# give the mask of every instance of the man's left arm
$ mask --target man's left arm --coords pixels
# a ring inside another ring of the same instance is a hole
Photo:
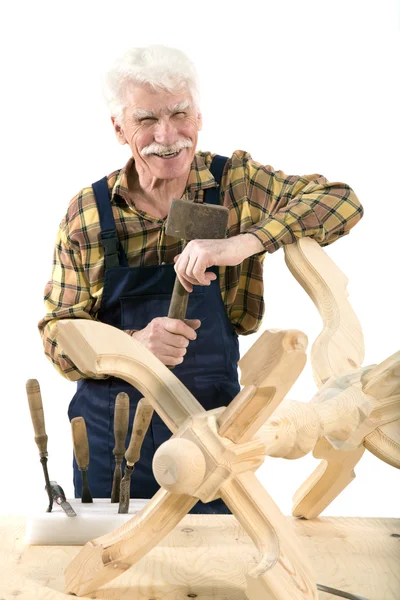
[[[270,167],[264,167],[250,160],[247,164],[247,195],[254,222],[245,231],[254,235],[260,240],[265,251],[272,253],[286,244],[290,244],[303,237],[312,237],[322,246],[328,245],[344,235],[348,234],[350,230],[363,217],[363,209],[354,191],[347,184],[339,182],[329,182],[323,175],[289,176],[281,171],[275,171]]]
[[[182,284],[190,292],[193,284],[208,285],[216,276],[212,273],[205,273],[206,269],[214,265],[221,266],[233,266],[239,264],[248,257],[261,252],[272,252],[303,237],[312,237],[322,246],[328,245],[348,232],[363,217],[363,209],[354,191],[346,183],[330,182],[321,175],[289,176],[268,166],[262,166],[249,158],[244,165],[244,177],[238,178],[234,171],[234,160],[230,188],[230,196],[233,200],[231,208],[241,215],[239,229],[241,234],[222,240],[194,240],[188,244],[182,254],[177,257],[175,269]],[[233,183],[238,180],[244,181],[245,189],[239,190]]]

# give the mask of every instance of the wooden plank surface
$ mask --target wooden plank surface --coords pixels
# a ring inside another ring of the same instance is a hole
[[[92,600],[186,600],[191,597],[200,600],[245,600],[245,573],[257,563],[257,551],[234,517],[229,515],[188,515],[159,545],[136,565],[102,589],[89,596]],[[317,582],[363,596],[369,600],[398,600],[400,596],[400,520],[396,519],[324,517],[313,521],[299,520],[289,517],[299,538],[299,542],[310,557]],[[75,546],[26,546],[24,542],[25,530],[25,518],[13,516],[0,518],[0,600],[59,600],[71,598],[63,593],[64,579],[63,571],[80,548]],[[320,591],[320,600],[335,600],[335,596]]]

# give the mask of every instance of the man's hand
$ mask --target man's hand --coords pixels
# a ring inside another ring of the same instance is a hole
[[[131,336],[142,344],[148,349],[164,364],[168,366],[175,366],[182,363],[190,341],[195,340],[197,335],[194,331],[200,327],[201,323],[198,319],[184,321],[165,317],[159,317],[152,320],[144,329],[134,332]]]
[[[215,273],[207,273],[205,269],[215,266],[235,266],[243,262],[246,258],[264,250],[262,242],[255,236],[251,234],[243,234],[226,239],[217,239],[195,240],[189,241],[181,254],[175,257],[175,271],[183,287],[190,293],[193,289],[193,285],[210,285],[211,281],[216,279]]]

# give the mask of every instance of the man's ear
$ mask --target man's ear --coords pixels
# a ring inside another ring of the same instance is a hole
[[[112,116],[111,119],[115,134],[118,142],[122,145],[127,144],[127,141],[123,130],[121,125],[116,121],[115,117]]]
[[[197,116],[198,122],[198,131],[201,131],[203,126],[203,124],[202,115],[200,111]]]

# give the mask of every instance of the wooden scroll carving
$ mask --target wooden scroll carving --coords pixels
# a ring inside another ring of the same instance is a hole
[[[319,245],[309,237],[285,247],[285,259],[289,269],[314,302],[323,319],[323,330],[312,346],[311,357],[314,379],[320,389],[308,407],[317,411],[322,427],[317,436],[313,456],[323,459],[317,468],[295,494],[293,512],[295,516],[314,518],[355,478],[354,467],[362,457],[365,447],[390,465],[400,467],[400,415],[399,411],[400,387],[400,351],[379,365],[361,368],[364,355],[364,342],[360,324],[347,298],[347,279]]]

